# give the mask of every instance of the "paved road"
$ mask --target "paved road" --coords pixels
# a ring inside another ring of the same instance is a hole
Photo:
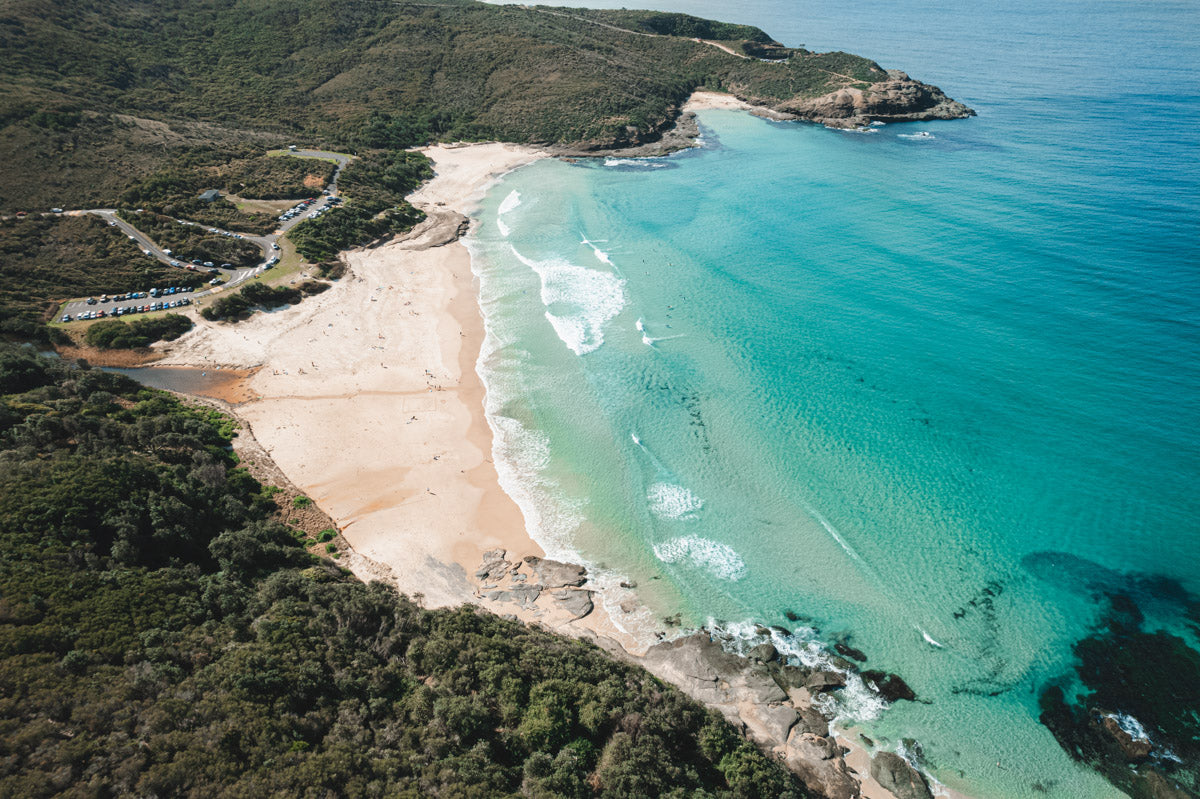
[[[262,252],[262,260],[254,266],[229,269],[214,267],[226,281],[218,287],[154,298],[147,296],[128,299],[100,301],[98,296],[94,298],[80,298],[67,303],[60,312],[59,318],[68,313],[74,320],[80,313],[103,310],[110,316],[116,308],[139,307],[162,301],[171,301],[185,298],[194,299],[237,285],[264,270],[268,262],[278,254],[277,243],[279,238],[299,223],[314,216],[322,204],[318,202],[288,219],[281,220],[278,228],[272,234],[257,236],[218,229],[179,219],[180,224],[203,227],[210,233],[235,237],[256,244]],[[72,215],[92,214],[98,216],[123,232],[151,257],[172,267],[176,263],[185,264],[177,268],[186,269],[186,263],[170,255],[148,236],[117,215],[117,209],[86,209],[66,212]],[[331,198],[337,196],[337,180],[342,170],[352,157],[343,154],[316,150],[297,150],[288,154],[293,156],[331,159],[337,162],[337,167],[330,183],[326,190]],[[199,267],[205,274],[211,268]],[[87,299],[95,299],[96,303],[90,304]]]

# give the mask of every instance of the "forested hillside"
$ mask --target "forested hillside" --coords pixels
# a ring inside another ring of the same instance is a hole
[[[332,563],[307,554],[296,533],[275,519],[268,492],[239,467],[229,447],[232,424],[215,412],[197,410],[117,375],[36,356],[29,349],[0,345],[0,702],[0,796],[29,798],[54,796],[573,797],[801,797],[794,779],[715,716],[639,669],[614,662],[593,646],[537,631],[474,609],[428,612],[381,584],[363,585]]]
[[[74,178],[97,178],[93,155],[115,166],[134,152],[144,156],[129,172],[145,171],[182,144],[215,141],[228,145],[287,136],[344,148],[403,148],[435,139],[496,139],[591,146],[627,144],[653,137],[672,122],[682,101],[697,87],[727,88],[757,102],[779,105],[885,79],[887,75],[872,61],[843,53],[816,54],[801,50],[779,50],[786,60],[769,62],[721,50],[694,38],[711,37],[756,53],[775,44],[762,30],[671,14],[489,5],[471,0],[420,2],[365,0],[136,0],[57,3],[50,0],[12,0],[0,16],[0,72],[7,85],[0,110],[0,158],[6,173],[0,185],[0,209],[51,203],[77,207]],[[54,193],[42,193],[28,177],[33,168],[54,173]]]

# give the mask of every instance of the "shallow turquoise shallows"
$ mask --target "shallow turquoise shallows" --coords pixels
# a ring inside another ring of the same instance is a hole
[[[1089,589],[1102,576],[1163,575],[1200,594],[1200,136],[1200,22],[1194,3],[1073,3],[955,11],[920,3],[863,4],[856,10],[759,0],[731,21],[759,24],[786,43],[856,51],[929,81],[980,111],[976,120],[879,126],[868,132],[843,132],[719,111],[703,112],[704,148],[658,160],[542,161],[504,178],[483,202],[472,243],[489,335],[481,360],[502,478],[549,551],[585,558],[611,580],[634,578],[648,607],[642,621],[680,610],[691,624],[719,623],[734,636],[754,622],[792,627],[797,654],[846,634],[873,667],[901,673],[926,703],[901,702],[885,710],[865,692],[848,690],[837,711],[888,749],[915,738],[938,781],[981,798],[1037,796],[1089,798],[1121,795],[1101,778],[1075,765],[1038,721],[1037,691],[1069,670],[1072,645],[1095,624],[1100,605]],[[1194,638],[1168,608],[1147,602],[1151,623]],[[659,7],[729,18],[707,3],[659,3]]]

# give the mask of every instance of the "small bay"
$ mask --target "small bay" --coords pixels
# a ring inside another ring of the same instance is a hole
[[[853,51],[937,85],[979,111],[978,119],[837,131],[716,110],[700,113],[705,147],[658,160],[542,161],[504,178],[485,200],[471,244],[490,338],[481,357],[502,478],[548,551],[580,556],[612,575],[636,580],[649,609],[630,624],[680,611],[689,624],[778,624],[826,645],[840,637],[867,653],[869,666],[902,674],[923,701],[882,708],[867,695],[848,694],[839,709],[843,719],[889,749],[915,738],[932,773],[945,785],[978,797],[1120,796],[1108,782],[1071,760],[1039,720],[1039,694],[1049,684],[1073,686],[1074,646],[1099,624],[1112,591],[1134,595],[1149,627],[1198,643],[1178,597],[1200,595],[1200,207],[1198,14],[1195,5],[1090,2],[949,11],[929,3],[794,4],[759,0],[730,12],[714,3],[658,3],[658,7],[759,25],[786,44]]]

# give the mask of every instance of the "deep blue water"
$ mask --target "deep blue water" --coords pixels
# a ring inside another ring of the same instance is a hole
[[[808,618],[791,647],[798,658],[820,657],[809,644],[848,634],[874,666],[903,674],[928,704],[898,703],[885,711],[863,691],[847,690],[838,712],[886,748],[915,737],[934,777],[979,797],[1120,795],[1067,757],[1038,719],[1038,691],[1071,673],[1073,644],[1092,629],[1106,605],[1099,589],[1153,574],[1200,595],[1200,203],[1200,6],[1189,3],[1070,2],[985,8],[913,2],[800,4],[760,0],[739,5],[658,2],[655,7],[759,25],[786,44],[856,52],[939,86],[980,113],[972,120],[887,126],[868,134],[765,121],[732,111],[703,113],[706,148],[644,163],[538,163],[506,178],[484,202],[474,245],[490,339],[482,359],[502,476],[543,542],[638,582],[648,618],[680,609],[693,624],[719,621],[736,634],[755,622],[785,624],[789,609]],[[1147,625],[1196,639],[1172,603],[1143,596]]]

